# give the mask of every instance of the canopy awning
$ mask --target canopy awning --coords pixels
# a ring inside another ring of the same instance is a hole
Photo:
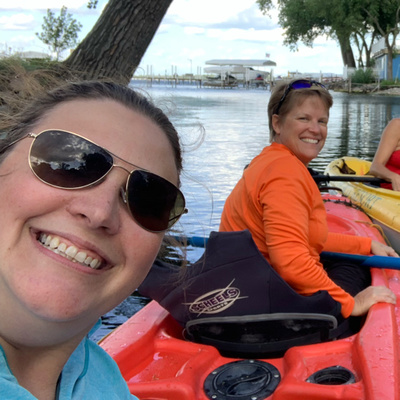
[[[239,66],[248,67],[259,66],[257,67],[264,66],[276,66],[275,62],[270,60],[244,59],[215,59],[207,61],[204,63],[208,65],[231,66]]]

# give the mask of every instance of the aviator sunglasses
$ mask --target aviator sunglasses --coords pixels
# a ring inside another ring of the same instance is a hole
[[[160,232],[169,228],[177,222],[181,215],[187,212],[184,196],[177,187],[165,179],[157,175],[128,162],[117,156],[91,141],[81,136],[71,132],[60,130],[46,130],[37,134],[31,133],[11,143],[8,147],[27,137],[33,138],[29,153],[29,164],[32,171],[37,178],[46,184],[56,188],[67,189],[81,189],[100,184],[115,166],[126,170],[129,174],[126,182],[125,189],[121,189],[122,198],[134,220],[143,228],[152,232]],[[132,171],[114,163],[114,159],[119,159],[135,167]]]
[[[311,88],[312,86],[316,86],[326,90],[328,89],[322,84],[321,83],[314,80],[299,79],[292,82],[288,85],[279,102],[275,112],[274,114],[279,114],[279,111],[289,92],[294,89],[294,90],[298,89]]]

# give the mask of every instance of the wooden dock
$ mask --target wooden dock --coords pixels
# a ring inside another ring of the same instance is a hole
[[[176,88],[179,85],[192,85],[198,88],[206,87],[219,89],[246,88],[261,87],[267,89],[271,88],[271,82],[259,81],[254,80],[246,81],[239,79],[234,81],[230,80],[226,80],[216,79],[212,76],[204,75],[186,74],[182,75],[134,75],[131,81],[143,81],[146,83],[146,87],[151,87],[155,84],[160,84],[169,85]]]
[[[176,86],[180,84],[186,84],[195,85],[201,87],[204,79],[207,79],[203,76],[190,74],[186,74],[182,75],[134,75],[132,79],[134,81],[145,81],[147,87],[151,87],[154,83],[159,84],[164,83],[162,84],[167,84],[172,86]]]
[[[247,81],[242,79],[230,80],[221,80],[209,75],[199,75],[189,74],[179,75],[176,74],[172,75],[134,75],[131,82],[138,81],[144,81],[146,87],[151,87],[155,84],[160,84],[169,85],[176,88],[179,85],[192,85],[198,88],[208,87],[210,88],[221,89],[244,88],[246,89],[260,87],[269,90],[274,86],[275,81],[258,80],[254,79]],[[338,80],[343,81],[337,77],[329,78],[324,78],[322,82],[329,87],[332,83],[334,85]],[[287,78],[287,81],[293,79],[293,77]]]

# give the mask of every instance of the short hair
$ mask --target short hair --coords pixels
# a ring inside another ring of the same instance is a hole
[[[328,90],[318,86],[314,85],[309,88],[292,89],[287,94],[279,110],[279,115],[284,117],[297,105],[302,103],[308,98],[312,96],[318,96],[325,105],[328,111],[331,107],[333,103],[332,97]],[[273,88],[268,105],[268,113],[270,137],[270,143],[274,140],[276,133],[273,128],[272,123],[272,116],[275,114],[281,99],[285,91],[291,83],[295,82],[298,79],[287,82],[280,82]]]

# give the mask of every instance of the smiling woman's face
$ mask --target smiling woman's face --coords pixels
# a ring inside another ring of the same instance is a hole
[[[58,340],[86,330],[103,314],[113,308],[136,289],[146,275],[159,249],[163,235],[146,231],[134,222],[120,196],[120,188],[125,185],[128,173],[122,169],[115,167],[101,184],[87,189],[69,190],[53,188],[39,181],[30,170],[28,163],[28,151],[33,139],[25,139],[17,144],[0,166],[0,204],[3,209],[0,215],[0,311],[3,323],[0,329],[0,337],[11,337],[17,341],[30,341],[35,329],[46,326],[50,336],[43,335],[43,343],[49,344],[52,329],[58,330]],[[178,178],[172,148],[164,132],[149,119],[112,100],[75,100],[58,105],[39,122],[34,133],[49,129],[60,129],[74,132],[87,138],[127,161],[161,176],[176,185]],[[73,254],[76,250],[85,261],[81,262],[66,257],[50,247],[71,247]],[[89,259],[98,259],[102,264],[101,269],[94,269],[84,263]],[[54,243],[49,247],[42,244],[47,238]],[[127,163],[124,168],[133,169]]]
[[[327,126],[329,118],[329,112],[323,101],[317,96],[312,96],[306,98],[302,103],[297,105],[288,113],[284,117],[274,114],[272,122],[275,133],[274,142],[283,144],[287,147],[299,158],[301,162],[307,166],[310,161],[317,157],[325,143],[327,135]]]

